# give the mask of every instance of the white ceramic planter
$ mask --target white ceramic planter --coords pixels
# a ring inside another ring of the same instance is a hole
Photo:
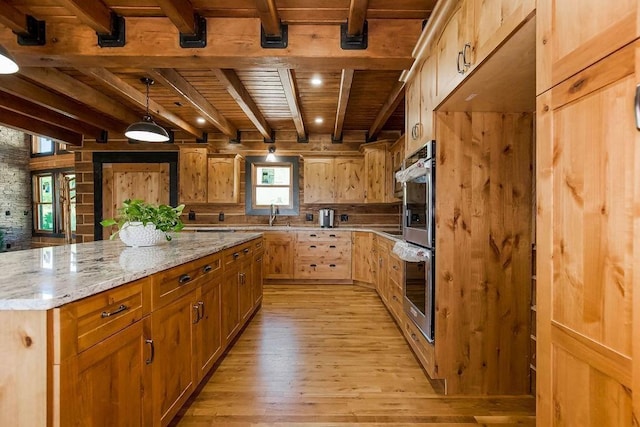
[[[128,246],[137,247],[154,246],[166,242],[165,232],[157,230],[154,224],[149,223],[143,226],[142,222],[125,222],[119,232],[120,239]]]

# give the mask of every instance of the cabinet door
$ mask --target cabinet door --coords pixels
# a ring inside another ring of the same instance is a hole
[[[638,354],[632,351],[638,340],[638,305],[637,283],[638,252],[640,241],[638,222],[640,153],[640,133],[636,128],[633,107],[638,76],[634,72],[636,52],[640,52],[640,42],[635,42],[539,96],[537,102],[537,259],[537,370],[537,424],[547,426],[575,425],[594,426],[632,426],[632,396],[637,399],[638,373]],[[591,83],[577,86],[576,81]]]
[[[242,262],[238,279],[238,307],[240,323],[243,323],[247,318],[251,312],[254,306],[252,296],[252,258],[248,258]]]
[[[196,325],[196,345],[194,349],[196,353],[197,370],[196,375],[198,380],[204,377],[208,372],[221,354],[222,350],[221,327],[221,279],[210,280],[198,289],[197,303],[199,307],[198,315],[199,319]]]
[[[335,203],[363,203],[364,199],[365,183],[364,158],[359,157],[335,158]]]
[[[142,320],[135,323],[78,355],[64,361],[60,368],[61,393],[60,398],[60,424],[64,426],[136,426],[146,425],[143,415],[143,371],[145,367],[145,357],[149,357],[149,352],[145,343]]]
[[[420,106],[421,92],[421,80],[417,72],[412,79],[406,84],[405,95],[405,108],[406,112],[405,119],[405,133],[407,137],[407,142],[409,145],[418,144],[418,142],[421,138],[421,110]]]
[[[283,232],[269,232],[264,234],[264,245],[265,249],[264,256],[264,279],[292,279],[294,272],[294,255],[295,233]]]
[[[207,201],[207,148],[191,148],[188,147],[180,149],[179,162],[179,198],[181,203],[202,203]]]
[[[263,296],[263,268],[264,252],[260,251],[254,255],[252,266],[252,298],[254,307],[261,304]]]
[[[368,283],[373,283],[372,271],[373,271],[371,264],[372,250],[373,242],[372,233],[366,232],[353,232],[352,257],[352,280]]]
[[[331,158],[304,158],[304,203],[330,203],[334,202],[334,160]]]
[[[379,295],[384,302],[387,303],[387,281],[388,273],[387,269],[388,259],[388,253],[386,247],[382,244],[376,244],[377,264],[377,272],[376,289]]]
[[[195,300],[195,291],[193,291],[151,314],[151,333],[155,349],[154,358],[152,364],[153,425],[167,425],[186,401],[193,390],[196,382],[192,347],[194,340],[193,334],[194,330],[193,326],[196,319],[198,306]]]
[[[239,279],[239,266],[234,266],[225,271],[221,294],[221,312],[222,334],[223,346],[229,343],[239,328],[239,321],[240,321],[238,305]]]
[[[370,149],[365,151],[365,176],[366,188],[365,199],[366,203],[384,203],[386,200],[386,171],[387,157],[388,153],[383,149]]]
[[[436,106],[437,63],[435,54],[432,54],[426,58],[420,71],[419,77],[421,81],[420,108],[421,106],[421,128],[422,126],[421,138],[413,143],[407,153],[412,153],[424,145],[427,141],[435,139],[434,114],[434,110]]]
[[[562,0],[538,0],[537,5],[537,71],[537,94],[541,93],[634,40],[640,36],[640,27],[637,22],[640,3],[636,0],[618,0],[610,2],[604,2],[600,0],[583,0],[579,2]]]
[[[479,63],[498,47],[505,40],[525,21],[535,14],[536,0],[467,0],[473,4],[474,27],[475,31],[474,38],[475,62]]]
[[[446,98],[458,85],[473,66],[473,46],[469,33],[472,32],[472,4],[468,1],[462,3],[461,7],[451,16],[444,29],[436,45],[437,65],[437,81],[436,94],[438,103]],[[465,66],[465,59],[467,62],[471,66]],[[469,45],[465,49],[465,44]]]
[[[237,203],[239,191],[239,159],[227,157],[208,157],[208,170],[207,199],[207,203]]]

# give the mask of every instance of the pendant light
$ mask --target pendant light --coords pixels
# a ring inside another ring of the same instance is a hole
[[[274,154],[276,150],[275,146],[270,146],[268,149],[268,153],[266,157],[266,161],[269,162],[275,162],[276,160],[275,154]]]
[[[166,142],[170,139],[167,131],[162,127],[155,123],[149,113],[149,89],[150,85],[154,84],[154,80],[149,78],[144,77],[139,80],[146,85],[146,113],[142,120],[142,121],[131,124],[125,131],[125,136],[130,139],[145,142]]]
[[[13,58],[4,47],[0,45],[0,74],[12,74],[16,73],[19,69],[18,65]]]

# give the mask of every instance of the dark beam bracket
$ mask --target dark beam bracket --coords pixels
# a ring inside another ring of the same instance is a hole
[[[17,41],[19,45],[24,46],[40,46],[45,45],[46,41],[46,26],[44,20],[40,21],[36,19],[30,15],[26,15],[27,33],[17,33]]]
[[[280,49],[288,47],[288,25],[280,23],[280,35],[268,35],[266,34],[262,25],[260,26],[261,30],[261,47],[263,48]]]
[[[196,138],[196,143],[203,144],[207,144],[208,142],[208,133],[204,131],[201,138]]]
[[[343,142],[342,135],[341,135],[337,138],[332,134],[331,140],[333,144],[338,144]]]
[[[371,136],[370,137],[369,132],[367,132],[365,138],[366,143],[374,142],[377,141],[377,136]]]
[[[306,136],[303,138],[302,139],[299,135],[297,139],[298,144],[299,143],[308,143],[309,141],[309,140],[308,136]]]
[[[96,142],[98,143],[105,144],[108,142],[108,131],[106,130],[101,130],[99,134],[96,138]]]
[[[263,138],[264,143],[275,143],[276,141],[276,135],[274,130],[271,130],[271,133],[270,138]]]
[[[364,23],[362,33],[358,35],[350,36],[348,33],[348,23],[342,23],[340,27],[341,43],[341,48],[344,50],[363,50],[367,49],[368,45],[368,23],[365,19]]]
[[[236,136],[235,138],[231,138],[230,136],[229,143],[234,144],[240,144],[241,142],[241,135],[240,130],[237,130]]]
[[[203,48],[207,46],[207,23],[206,19],[198,14],[195,14],[195,34],[190,34],[180,33],[179,38],[180,48]]]
[[[111,34],[103,34],[97,33],[98,45],[101,47],[124,47],[126,40],[125,25],[125,21],[124,17],[112,12],[111,15]]]

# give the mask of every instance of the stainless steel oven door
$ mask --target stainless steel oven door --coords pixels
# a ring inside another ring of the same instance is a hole
[[[424,262],[405,262],[404,302],[403,303],[405,313],[409,316],[418,327],[426,338],[432,343],[434,340],[434,298],[433,275],[433,251],[427,250],[427,260]]]
[[[426,166],[426,174],[417,178],[404,183],[403,212],[404,221],[403,234],[405,240],[429,248],[433,248],[434,244],[434,181],[432,161],[429,161]]]

